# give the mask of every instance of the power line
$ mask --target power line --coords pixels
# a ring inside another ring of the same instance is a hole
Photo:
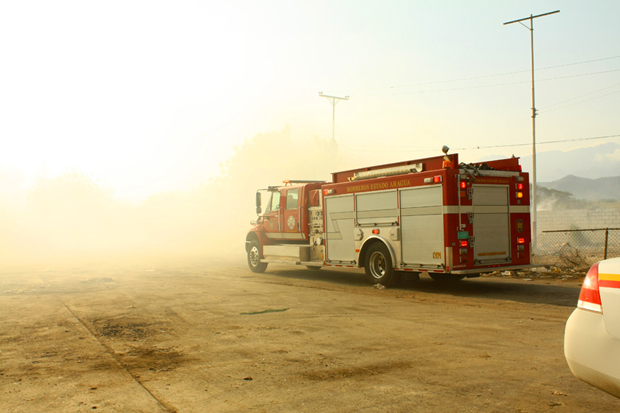
[[[437,148],[427,148],[415,147],[397,146],[389,147],[383,146],[377,149],[376,145],[361,145],[357,144],[355,145],[339,144],[339,146],[353,148],[353,150],[364,152],[380,152],[403,151],[437,152]],[[542,144],[549,144],[582,141],[605,139],[611,138],[620,137],[620,133],[616,135],[610,135],[594,137],[580,138],[566,139],[550,141],[537,142],[537,145]],[[466,147],[458,148],[453,148],[453,150],[472,150],[487,149],[502,148],[527,146],[532,143],[519,143],[517,144],[498,145]],[[372,147],[372,149],[360,149],[360,147]]]
[[[550,69],[569,66],[582,64],[601,61],[620,58],[620,56],[613,56],[611,57],[604,58],[578,62],[565,64],[546,67],[536,69],[537,71]]]
[[[556,110],[561,109],[579,104],[593,100],[608,96],[613,94],[620,93],[620,89],[619,91],[612,92],[607,94],[577,102],[567,105],[552,109],[544,111],[543,113],[547,113]]]
[[[537,142],[537,145],[544,144],[563,143],[567,142],[582,141],[604,139],[609,138],[620,137],[620,134],[616,135],[611,135],[595,137],[567,139],[550,141]],[[531,143],[521,143],[519,144],[500,145],[488,146],[481,146],[465,148],[454,148],[454,150],[463,150],[484,149],[497,148],[527,146]]]
[[[391,89],[420,86],[448,83],[471,80],[481,79],[485,78],[505,76],[514,74],[525,73],[529,73],[531,70],[520,70],[522,71],[517,71],[494,74],[483,75],[471,77],[445,80],[402,85],[385,86],[372,88],[351,89],[347,89],[348,92],[370,91],[374,90]],[[551,66],[535,69],[536,72],[544,70],[577,65],[608,60],[620,58],[620,55],[584,61]]]
[[[599,74],[603,74],[607,73],[620,71],[620,69],[613,69],[611,70],[602,71],[596,72],[591,72],[583,74],[571,75],[559,77],[543,79],[540,79],[540,81],[544,81],[562,79],[577,77],[593,75]]]
[[[551,107],[556,106],[563,103],[593,94],[597,93],[601,91],[609,89],[620,85],[620,83],[619,83],[600,89],[578,96],[562,101],[558,102],[554,104],[543,107],[543,111],[544,110]],[[618,92],[614,92],[612,93],[616,93]],[[605,96],[607,95],[602,95]]]
[[[383,96],[387,95],[391,96],[396,95],[419,94],[426,93],[443,92],[450,91],[465,90],[496,87],[528,83],[532,82],[530,80],[526,81],[521,81],[487,85],[471,86],[462,87],[446,89],[439,89],[418,91],[414,91],[394,93],[365,94],[357,96]],[[540,82],[555,80],[594,75],[620,71],[620,69],[614,69],[606,71],[594,72],[572,75],[551,78],[541,79],[536,80]]]

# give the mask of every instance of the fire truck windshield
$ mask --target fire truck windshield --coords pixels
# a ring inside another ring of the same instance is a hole
[[[266,214],[270,213],[273,210],[279,210],[280,204],[280,191],[273,191],[271,195],[271,198],[267,207],[265,211]]]

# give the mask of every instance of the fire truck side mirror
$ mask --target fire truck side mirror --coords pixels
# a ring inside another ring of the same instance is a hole
[[[261,205],[262,205],[261,198],[261,194],[260,192],[256,192],[256,215],[261,214],[262,210]]]

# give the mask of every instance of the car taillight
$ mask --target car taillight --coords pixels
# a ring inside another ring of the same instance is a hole
[[[601,300],[599,290],[598,268],[599,264],[597,263],[591,267],[586,276],[582,285],[578,303],[578,307],[589,310],[598,312],[602,312]]]

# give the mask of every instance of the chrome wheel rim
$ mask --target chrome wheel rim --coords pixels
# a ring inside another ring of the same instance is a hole
[[[254,267],[258,266],[260,262],[260,255],[257,247],[253,246],[249,252],[249,256],[250,264]]]
[[[371,256],[369,261],[370,263],[370,272],[373,277],[377,279],[383,278],[386,273],[386,260],[383,254],[379,252],[374,252]]]

